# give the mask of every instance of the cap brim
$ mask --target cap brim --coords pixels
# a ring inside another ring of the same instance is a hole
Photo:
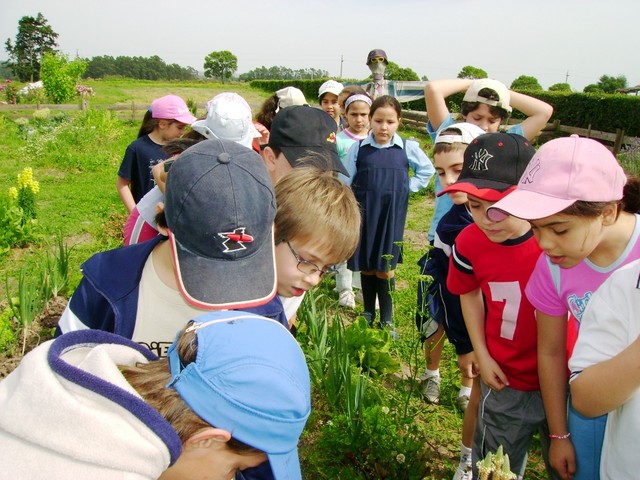
[[[350,175],[342,163],[336,150],[324,147],[309,147],[287,146],[280,147],[280,149],[284,154],[288,161],[293,167],[300,166],[313,166],[321,169],[335,171],[349,177]],[[322,157],[308,163],[300,161],[303,157],[310,155],[319,155]],[[322,162],[325,157],[328,160],[329,164]]]
[[[558,213],[575,203],[575,200],[570,200],[553,197],[536,192],[522,189],[516,189],[495,204],[490,207],[490,209],[496,209],[505,212],[512,216],[527,220],[534,220],[547,217]]]
[[[200,309],[239,309],[253,307],[265,304],[275,296],[277,288],[274,245],[272,228],[271,241],[265,242],[252,256],[230,260],[215,259],[199,256],[184,248],[169,229],[169,237],[179,290],[188,303]]]
[[[175,120],[182,123],[190,125],[196,121],[197,119],[196,117],[189,113],[189,114],[185,113],[185,114],[179,116],[173,119]]]
[[[515,189],[515,186],[504,184],[499,182],[483,180],[483,181],[476,184],[465,181],[461,182],[457,182],[439,192],[436,196],[441,196],[448,193],[462,192],[487,201],[497,202],[503,198]]]
[[[273,475],[276,480],[301,480],[302,478],[298,453],[297,449],[285,454],[267,454]]]

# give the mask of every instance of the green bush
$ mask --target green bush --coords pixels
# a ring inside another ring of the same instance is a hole
[[[70,62],[65,55],[53,53],[48,53],[43,56],[40,74],[46,95],[53,100],[54,103],[58,104],[67,102],[73,98],[76,93],[76,84],[81,76],[87,68],[87,61],[79,58]]]

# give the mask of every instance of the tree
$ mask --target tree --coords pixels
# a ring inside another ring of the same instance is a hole
[[[539,91],[543,90],[542,86],[541,86],[538,81],[535,77],[524,75],[522,75],[514,79],[510,87],[511,90],[518,90]]]
[[[417,73],[410,68],[403,68],[393,62],[389,61],[386,67],[385,72],[385,79],[389,80],[402,81],[419,81],[420,79]]]
[[[464,66],[458,74],[457,78],[464,79],[477,79],[488,78],[487,72],[482,69],[476,67],[470,66]]]
[[[562,83],[557,83],[550,86],[548,90],[550,91],[559,92],[571,92],[572,90],[569,84],[564,82]]]
[[[212,78],[216,77],[221,79],[223,83],[225,79],[230,78],[237,69],[237,57],[227,50],[212,52],[205,57],[204,67],[205,69],[204,76],[208,78]]]
[[[583,90],[584,93],[603,93],[603,91],[600,85],[598,84],[590,84],[586,86],[585,86]]]
[[[87,60],[78,58],[70,62],[65,55],[50,52],[43,55],[42,62],[41,75],[45,94],[53,100],[57,104],[68,102],[76,93],[76,85],[81,76],[87,68]]]
[[[53,52],[57,45],[56,41],[58,34],[54,32],[43,15],[39,12],[37,17],[23,16],[19,22],[18,32],[15,39],[15,44],[11,43],[11,39],[6,39],[5,48],[9,56],[8,64],[12,69],[16,77],[21,81],[28,81],[33,82],[39,79],[39,75],[42,57],[48,52]]]
[[[599,80],[598,84],[603,92],[608,93],[615,93],[619,89],[625,88],[628,86],[626,77],[624,75],[620,75],[616,77],[606,75],[602,75]]]

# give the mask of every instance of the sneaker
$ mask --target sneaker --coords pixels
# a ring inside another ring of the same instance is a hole
[[[345,307],[349,308],[354,309],[356,305],[355,302],[355,294],[350,290],[343,290],[339,295],[339,305]]]
[[[420,379],[422,383],[421,388],[421,392],[425,400],[429,403],[438,404],[439,402],[440,386],[441,378],[438,376],[429,376],[423,375]]]
[[[453,480],[472,480],[473,477],[472,472],[472,466],[461,462],[458,466],[454,475]]]
[[[469,396],[467,395],[461,395],[457,397],[457,404],[459,409],[463,412],[465,412],[467,408],[469,401]]]

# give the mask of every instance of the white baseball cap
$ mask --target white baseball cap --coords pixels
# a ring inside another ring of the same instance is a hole
[[[341,93],[344,87],[343,84],[334,80],[328,80],[320,86],[319,91],[318,97],[320,97],[326,93],[331,93],[337,96]]]
[[[216,138],[234,141],[248,148],[252,147],[253,139],[261,136],[253,124],[251,107],[238,93],[226,92],[217,95],[210,100],[207,104],[207,114],[206,118],[202,120],[198,120],[191,124],[191,128],[204,136],[208,139]]]

